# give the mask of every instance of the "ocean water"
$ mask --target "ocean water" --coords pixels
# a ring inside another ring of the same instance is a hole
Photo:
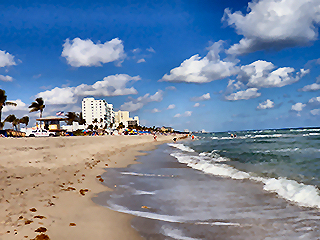
[[[217,133],[197,134],[195,140],[187,140],[162,145],[157,149],[138,159],[141,164],[135,164],[123,169],[109,169],[103,176],[106,185],[114,189],[113,192],[101,193],[94,201],[116,211],[127,213],[137,217],[132,220],[132,225],[146,239],[177,239],[181,240],[212,239],[320,239],[320,129],[291,129],[286,130],[270,130],[231,132],[238,136],[234,139],[229,132]]]

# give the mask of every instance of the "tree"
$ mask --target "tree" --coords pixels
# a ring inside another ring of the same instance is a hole
[[[19,123],[24,124],[25,124],[27,128],[29,121],[29,117],[27,116],[25,116],[23,117],[19,120]]]
[[[9,114],[11,115],[8,115],[4,121],[4,122],[8,122],[12,123],[12,127],[14,128],[15,127],[17,131],[17,126],[19,119],[18,120],[14,114]]]
[[[72,125],[74,121],[78,121],[78,117],[79,118],[75,112],[68,112],[66,115],[67,119],[65,120],[67,124],[68,125]]]
[[[86,123],[85,119],[83,119],[82,111],[81,113],[80,111],[79,118],[79,123],[80,125],[84,125]]]
[[[119,125],[117,128],[118,130],[121,129],[125,127],[123,123],[121,121]]]
[[[28,112],[35,112],[40,111],[40,118],[42,118],[43,109],[45,108],[44,101],[42,97],[38,97],[40,98],[36,98],[35,102],[32,102],[30,106],[27,108],[31,108],[32,109]]]
[[[2,112],[3,107],[7,105],[16,106],[17,104],[13,102],[9,102],[7,101],[7,97],[5,93],[5,90],[0,89],[0,130],[3,129],[4,123],[5,122],[1,122]]]

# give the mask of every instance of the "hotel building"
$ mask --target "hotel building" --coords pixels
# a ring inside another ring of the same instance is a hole
[[[82,103],[82,110],[83,118],[86,122],[86,126],[93,125],[94,120],[97,119],[98,123],[95,124],[99,127],[104,128],[106,124],[108,129],[109,127],[110,129],[110,124],[115,122],[114,121],[114,115],[113,106],[112,104],[108,104],[105,100],[96,100],[92,97],[87,97],[89,98],[83,98]]]

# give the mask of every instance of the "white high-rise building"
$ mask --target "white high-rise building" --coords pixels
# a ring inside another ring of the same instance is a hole
[[[84,98],[82,101],[82,112],[83,118],[86,122],[86,126],[92,125],[96,125],[101,128],[105,127],[106,123],[108,128],[110,128],[110,124],[114,122],[113,120],[114,118],[113,106],[112,104],[108,104],[105,100],[96,100],[92,97],[87,97],[89,98]],[[95,119],[97,119],[97,123],[94,123]]]

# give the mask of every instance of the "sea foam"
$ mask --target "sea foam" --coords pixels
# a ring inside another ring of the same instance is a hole
[[[204,153],[194,156],[192,156],[182,152],[176,152],[169,154],[174,157],[181,163],[183,163],[192,168],[203,172],[208,174],[240,180],[241,179],[247,179],[258,182],[262,182],[264,185],[263,190],[276,193],[278,196],[295,203],[298,205],[306,207],[315,207],[320,208],[320,193],[317,187],[310,185],[306,185],[302,183],[299,183],[294,180],[283,178],[275,178],[257,177],[253,173],[241,171],[229,165],[224,163],[220,163],[219,156],[214,150],[212,153]],[[211,154],[212,158],[209,158],[210,154]]]

